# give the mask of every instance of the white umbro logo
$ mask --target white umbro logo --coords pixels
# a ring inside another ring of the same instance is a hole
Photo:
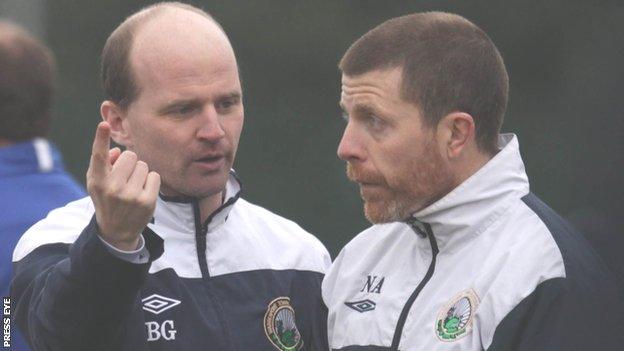
[[[148,297],[142,299],[143,307],[144,310],[153,313],[157,315],[163,312],[180,304],[181,301],[166,297],[157,294],[153,294]]]

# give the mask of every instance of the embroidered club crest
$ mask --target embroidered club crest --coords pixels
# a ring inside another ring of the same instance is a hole
[[[293,351],[301,349],[303,345],[303,341],[295,323],[295,312],[290,303],[290,297],[278,297],[269,303],[267,310],[264,317],[264,330],[271,343],[275,346],[277,350],[284,351]]]
[[[436,324],[436,333],[439,339],[447,342],[451,342],[461,338],[469,334],[472,329],[473,317],[479,302],[477,295],[471,288],[458,294],[439,312]]]

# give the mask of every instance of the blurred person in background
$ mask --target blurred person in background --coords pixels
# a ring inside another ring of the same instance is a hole
[[[516,134],[499,134],[508,99],[508,75],[501,55],[486,33],[461,16],[433,11],[390,19],[359,38],[341,58],[342,84],[341,104],[347,123],[338,148],[338,156],[347,163],[347,178],[359,184],[365,215],[373,226],[362,232],[344,247],[323,280],[323,297],[328,309],[328,336],[331,350],[567,350],[622,349],[624,311],[612,276],[581,235],[531,192]]]
[[[23,29],[12,23],[0,19],[0,263],[0,283],[1,297],[9,296],[9,288],[11,276],[11,256],[15,246],[22,234],[51,210],[64,205],[85,195],[83,188],[64,170],[61,154],[46,138],[49,130],[51,110],[56,70],[53,56],[49,49]],[[12,350],[20,351],[28,349],[14,329],[13,334]]]
[[[15,249],[12,292],[17,323],[35,350],[267,350],[326,350],[326,316],[321,297],[321,280],[331,258],[323,245],[297,224],[241,199],[241,183],[232,170],[244,118],[243,97],[235,55],[226,33],[211,16],[198,8],[180,3],[158,3],[131,15],[111,33],[102,52],[102,76],[106,98],[100,109],[103,121],[97,126],[87,178],[88,196],[53,212],[26,232]],[[110,138],[128,150],[110,149]]]

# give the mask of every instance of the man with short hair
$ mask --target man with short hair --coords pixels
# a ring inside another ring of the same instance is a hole
[[[102,75],[106,97],[100,108],[104,120],[97,127],[87,179],[90,196],[55,211],[24,234],[14,253],[16,272],[13,287],[18,325],[24,330],[35,350],[276,350],[326,350],[326,316],[319,291],[322,277],[330,258],[322,244],[296,224],[240,198],[241,184],[231,169],[243,124],[242,91],[234,52],[224,31],[212,17],[195,7],[178,3],[157,3],[129,17],[109,37],[102,53]],[[109,138],[128,148],[123,153],[117,148],[109,150]]]
[[[28,228],[41,219],[51,210],[84,196],[85,192],[79,184],[65,171],[61,154],[47,138],[49,127],[56,69],[52,53],[47,47],[23,29],[12,23],[0,20],[0,279],[0,296],[8,297],[11,278],[11,255],[20,237]],[[19,335],[14,332],[11,346],[13,350],[26,351],[27,347]]]
[[[519,150],[517,136],[499,133],[507,103],[508,77],[501,55],[485,33],[461,16],[432,11],[391,19],[362,36],[347,50],[340,63],[342,74],[341,103],[347,122],[337,155],[347,162],[347,177],[359,184],[366,217],[374,225],[356,236],[341,252],[323,281],[323,298],[329,310],[328,327],[330,350],[579,350],[622,348],[622,309],[612,279],[584,239],[531,192]]]

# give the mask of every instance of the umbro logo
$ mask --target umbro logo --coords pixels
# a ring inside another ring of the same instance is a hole
[[[148,297],[142,299],[143,307],[144,310],[153,313],[157,315],[180,304],[181,301],[166,297],[157,294],[153,294]]]
[[[362,313],[374,310],[376,306],[375,302],[368,299],[359,301],[351,302],[345,302],[345,305],[357,311],[358,312]]]

